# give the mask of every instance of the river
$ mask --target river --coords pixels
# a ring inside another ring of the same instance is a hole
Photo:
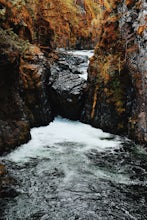
[[[16,179],[15,189],[17,192],[17,196],[13,198],[0,199],[1,205],[1,220],[94,220],[143,220],[147,219],[147,154],[141,147],[136,145],[126,138],[121,137],[107,133],[77,121],[68,120],[57,116],[54,121],[47,126],[38,128],[32,128],[31,133],[32,138],[28,143],[21,146],[1,159],[7,166],[11,175]]]

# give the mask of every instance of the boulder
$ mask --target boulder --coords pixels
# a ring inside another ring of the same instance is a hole
[[[88,62],[88,56],[81,56],[72,54],[72,51],[71,53],[61,52],[59,49],[58,52],[58,58],[51,66],[51,74],[58,73],[65,71],[67,72],[67,71],[74,74],[81,74],[81,66]]]
[[[50,77],[49,82],[50,80],[50,86],[49,90],[51,99],[50,100],[52,105],[53,111],[56,115],[60,115],[67,118],[75,120],[78,120],[80,117],[84,102],[86,85],[86,81],[75,74],[69,72],[63,71],[64,72],[54,74]]]

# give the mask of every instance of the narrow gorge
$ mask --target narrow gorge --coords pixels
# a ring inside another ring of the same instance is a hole
[[[86,220],[90,219],[99,220],[128,219],[145,220],[147,216],[147,111],[146,87],[147,61],[147,2],[143,0],[139,1],[129,0],[120,1],[116,0],[111,1],[91,0],[68,0],[64,2],[60,0],[46,0],[37,2],[36,0],[0,0],[0,205],[0,220],[7,220],[72,220],[77,219]]]

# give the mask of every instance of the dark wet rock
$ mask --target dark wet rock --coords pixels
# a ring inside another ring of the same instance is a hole
[[[2,53],[0,59],[1,57],[0,68],[0,154],[5,151],[12,149],[12,148],[29,140],[30,138],[30,128],[26,113],[24,110],[24,104],[20,96],[19,89],[19,71],[18,67],[19,59],[18,53],[14,52],[12,53],[4,54]]]
[[[53,33],[48,22],[41,17],[37,17],[36,23],[32,23],[32,19],[28,10],[24,5],[20,3],[19,7],[13,7],[12,2],[8,2],[0,1],[0,8],[4,10],[4,16],[0,17],[1,28],[0,29],[0,101],[0,154],[28,141],[30,138],[30,127],[35,126],[47,125],[53,119],[49,102],[46,90],[47,82],[49,75],[49,65],[43,54],[37,46],[32,46],[29,42],[33,41],[35,31],[37,22],[38,22],[40,28],[46,26],[45,30],[46,34],[40,35],[40,31],[38,31],[37,36],[38,42],[41,48],[46,48],[46,52],[50,52],[50,43]],[[23,13],[23,18],[18,16],[16,22],[16,15]]]
[[[6,151],[9,151],[13,148],[28,141],[30,138],[30,127],[36,126],[47,125],[53,118],[47,92],[48,79],[50,74],[49,69],[49,65],[47,61],[41,52],[38,48],[34,46],[30,46],[28,50],[20,57],[19,53],[16,48],[12,53],[10,45],[7,45],[7,50],[5,53],[1,48],[2,52],[0,58],[1,58],[0,65],[0,154]]]
[[[58,59],[55,63],[51,65],[51,74],[56,73],[60,73],[65,71],[71,73],[75,74],[79,74],[81,73],[80,70],[81,65],[88,62],[88,56],[84,56],[74,55],[69,53],[63,52],[61,54],[60,50],[58,54]]]
[[[63,73],[52,75],[49,80],[50,82],[50,89],[49,89],[51,96],[51,101],[53,109],[53,112],[58,115],[58,114],[64,117],[75,120],[80,118],[80,117],[84,102],[84,97],[86,86],[86,81],[81,78],[77,75],[71,73],[65,72],[61,72]]]
[[[21,96],[25,104],[25,107],[24,111],[26,111],[28,119],[29,122],[31,127],[45,125],[49,124],[49,122],[53,120],[53,115],[51,111],[51,107],[49,101],[48,93],[47,91],[48,81],[50,74],[50,67],[48,62],[44,55],[40,50],[40,49],[34,46],[31,46],[30,48],[25,54],[22,60],[21,59],[20,67],[21,71],[20,72],[20,81],[19,79],[20,86]]]
[[[52,104],[53,112],[58,115],[58,114],[62,116],[67,118],[76,120],[80,118],[80,116],[83,106],[85,96],[86,84],[85,80],[82,79],[77,75],[81,73],[79,69],[80,65],[83,64],[88,61],[88,57],[87,56],[83,57],[70,54],[69,54],[65,52],[59,52],[58,57],[58,59],[52,64],[51,65],[51,75],[49,79],[49,93],[51,104]]]
[[[0,120],[0,154],[4,152],[10,151],[11,150],[17,146],[24,143],[30,139],[30,127],[28,121],[17,119],[19,120],[16,120],[6,121]]]
[[[15,186],[16,182],[8,173],[5,166],[2,164],[0,164],[0,198],[13,197],[17,196],[18,193],[17,192],[14,186]]]
[[[2,177],[7,173],[6,170],[5,166],[4,165],[0,163],[0,177]]]
[[[147,145],[147,81],[146,83],[147,73],[146,69],[147,65],[146,56],[147,41],[146,22],[146,1],[117,1],[117,0],[111,4],[114,5],[107,14],[104,13],[103,23],[99,25],[100,31],[101,29],[100,39],[95,49],[95,53],[90,62],[88,80],[88,92],[81,120],[92,125],[93,126],[101,128],[106,131],[116,133],[128,135],[134,141]],[[116,19],[110,22],[112,14]],[[117,16],[121,14],[123,16]]]

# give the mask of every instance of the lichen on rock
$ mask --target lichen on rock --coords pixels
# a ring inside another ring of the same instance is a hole
[[[102,1],[104,7],[102,13],[102,19],[100,20],[99,27],[100,32],[99,39],[94,55],[90,62],[88,82],[89,84],[89,89],[85,106],[82,120],[97,127],[101,127],[102,129],[116,133],[126,132],[132,139],[139,141],[141,143],[145,143],[147,139],[147,128],[146,116],[147,112],[146,107],[147,106],[146,99],[146,67],[147,65],[145,57],[146,51],[146,18],[147,14],[145,1],[118,1],[116,0],[111,2],[106,0],[104,5]]]
[[[6,151],[8,151],[17,146],[24,143],[30,139],[30,127],[35,126],[39,126],[48,124],[52,119],[52,115],[48,98],[47,91],[47,87],[49,75],[49,64],[43,54],[37,46],[34,46],[27,42],[21,39],[11,30],[6,30],[0,29],[0,37],[1,35],[0,44],[0,110],[0,154]]]

